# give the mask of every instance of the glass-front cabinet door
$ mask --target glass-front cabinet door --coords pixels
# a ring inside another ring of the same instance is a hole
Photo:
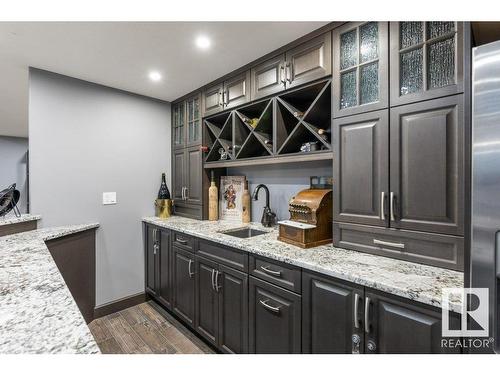
[[[199,144],[201,143],[201,130],[200,107],[201,96],[198,94],[186,100],[187,116],[187,145],[189,146]]]
[[[464,22],[452,22],[434,21],[432,22],[391,22],[390,30],[391,38],[390,44],[391,54],[391,106],[403,104],[455,94],[463,92],[464,40]]]
[[[334,57],[334,88],[335,92],[334,117],[338,117],[385,108],[388,107],[388,22],[357,22],[347,24],[334,30],[333,35]]]
[[[173,112],[172,118],[173,126],[173,139],[174,147],[180,148],[185,146],[185,104],[183,101],[173,105],[172,113]]]

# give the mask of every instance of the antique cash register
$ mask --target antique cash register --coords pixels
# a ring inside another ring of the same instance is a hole
[[[311,183],[311,188],[301,191],[292,198],[289,203],[290,220],[279,221],[279,233],[278,240],[304,248],[308,248],[327,244],[332,242],[332,190],[328,188],[318,188]]]

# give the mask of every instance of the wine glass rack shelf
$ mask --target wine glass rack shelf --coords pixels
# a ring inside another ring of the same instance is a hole
[[[203,120],[203,144],[208,147],[204,160],[204,168],[222,168],[236,166],[283,163],[301,161],[327,160],[332,158],[331,131],[331,79],[313,83],[297,89],[284,92],[273,97],[253,102],[232,110],[208,117]]]

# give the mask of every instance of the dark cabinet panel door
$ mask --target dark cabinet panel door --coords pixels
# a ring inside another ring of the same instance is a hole
[[[464,63],[467,53],[470,53],[470,24],[466,22],[441,22],[390,22],[390,73],[391,91],[390,105],[394,106],[456,94],[464,92]]]
[[[171,308],[172,297],[171,282],[171,262],[170,239],[170,230],[158,229],[159,242],[159,246],[157,250],[158,269],[157,278],[157,296],[160,302],[168,308]]]
[[[441,347],[442,331],[441,312],[436,309],[430,309],[418,306],[417,304],[404,302],[395,297],[385,295],[381,293],[371,291],[366,293],[368,312],[368,332],[365,336],[365,353],[398,354],[402,353],[411,354],[429,354],[455,352],[460,351]],[[459,316],[455,315],[450,318],[451,325],[456,329]]]
[[[333,81],[334,94],[333,109],[334,118],[387,108],[389,103],[388,76],[389,57],[388,52],[388,22],[351,22],[333,30],[333,54],[334,58]]]
[[[389,137],[388,109],[374,112],[338,119],[333,122],[334,158],[334,186],[333,190],[335,203],[334,208],[334,220],[339,221],[384,226],[389,222],[386,210],[388,197],[389,169],[388,145]]]
[[[291,50],[286,52],[286,64],[285,68],[287,88],[297,86],[326,76],[331,75],[332,68],[331,43],[331,32],[328,32],[300,45]]]
[[[249,349],[251,353],[262,354],[292,354],[301,352],[301,297],[296,294],[250,276],[249,320]]]
[[[146,260],[145,258],[146,266],[146,291],[156,297],[156,241],[155,234],[158,229],[150,225],[146,225],[146,255]]]
[[[175,150],[173,154],[173,182],[172,186],[173,190],[172,195],[174,200],[179,201],[183,201],[183,190],[185,185],[184,182],[184,176],[186,165],[186,153],[184,149]]]
[[[464,235],[464,148],[463,95],[449,97],[395,108],[391,109],[390,161],[390,188],[394,198],[392,204],[394,217],[391,221],[391,227],[456,235]]]
[[[224,108],[231,108],[245,103],[250,100],[250,70],[229,79],[224,82],[224,92],[223,96],[224,100]]]
[[[185,170],[186,175],[185,190],[186,199],[187,203],[194,204],[201,204],[202,200],[202,153],[199,146],[196,146],[186,149],[186,162],[187,166]]]
[[[194,255],[173,245],[172,252],[173,250],[173,311],[190,326],[194,326],[194,315],[195,311],[194,307],[195,299],[195,272]]]
[[[211,115],[217,113],[223,109],[222,93],[223,93],[223,82],[207,88],[203,91],[202,98],[203,117]]]
[[[230,353],[238,353],[240,354],[248,352],[248,274],[223,266],[219,266],[220,271],[215,280],[219,295],[219,342],[218,344],[222,351]]]
[[[303,277],[303,295],[302,351],[306,353],[351,353],[362,352],[363,344],[363,328],[362,324],[363,314],[363,290],[356,287],[355,285],[304,272]],[[353,335],[357,335],[358,343],[353,343]]]
[[[196,310],[195,326],[196,330],[212,344],[217,346],[218,336],[218,295],[215,288],[215,276],[219,266],[214,262],[200,257],[196,257],[196,291],[195,312]]]
[[[285,89],[285,57],[283,53],[256,66],[251,69],[251,100],[267,96]]]

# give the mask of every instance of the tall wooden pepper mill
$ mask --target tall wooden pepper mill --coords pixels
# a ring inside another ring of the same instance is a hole
[[[242,222],[245,223],[249,223],[251,220],[251,209],[250,211],[251,198],[248,189],[248,181],[245,181],[245,186],[242,197]]]
[[[211,174],[211,185],[209,188],[209,219],[210,221],[214,221],[218,220],[218,189],[215,183],[214,171],[212,169]]]

